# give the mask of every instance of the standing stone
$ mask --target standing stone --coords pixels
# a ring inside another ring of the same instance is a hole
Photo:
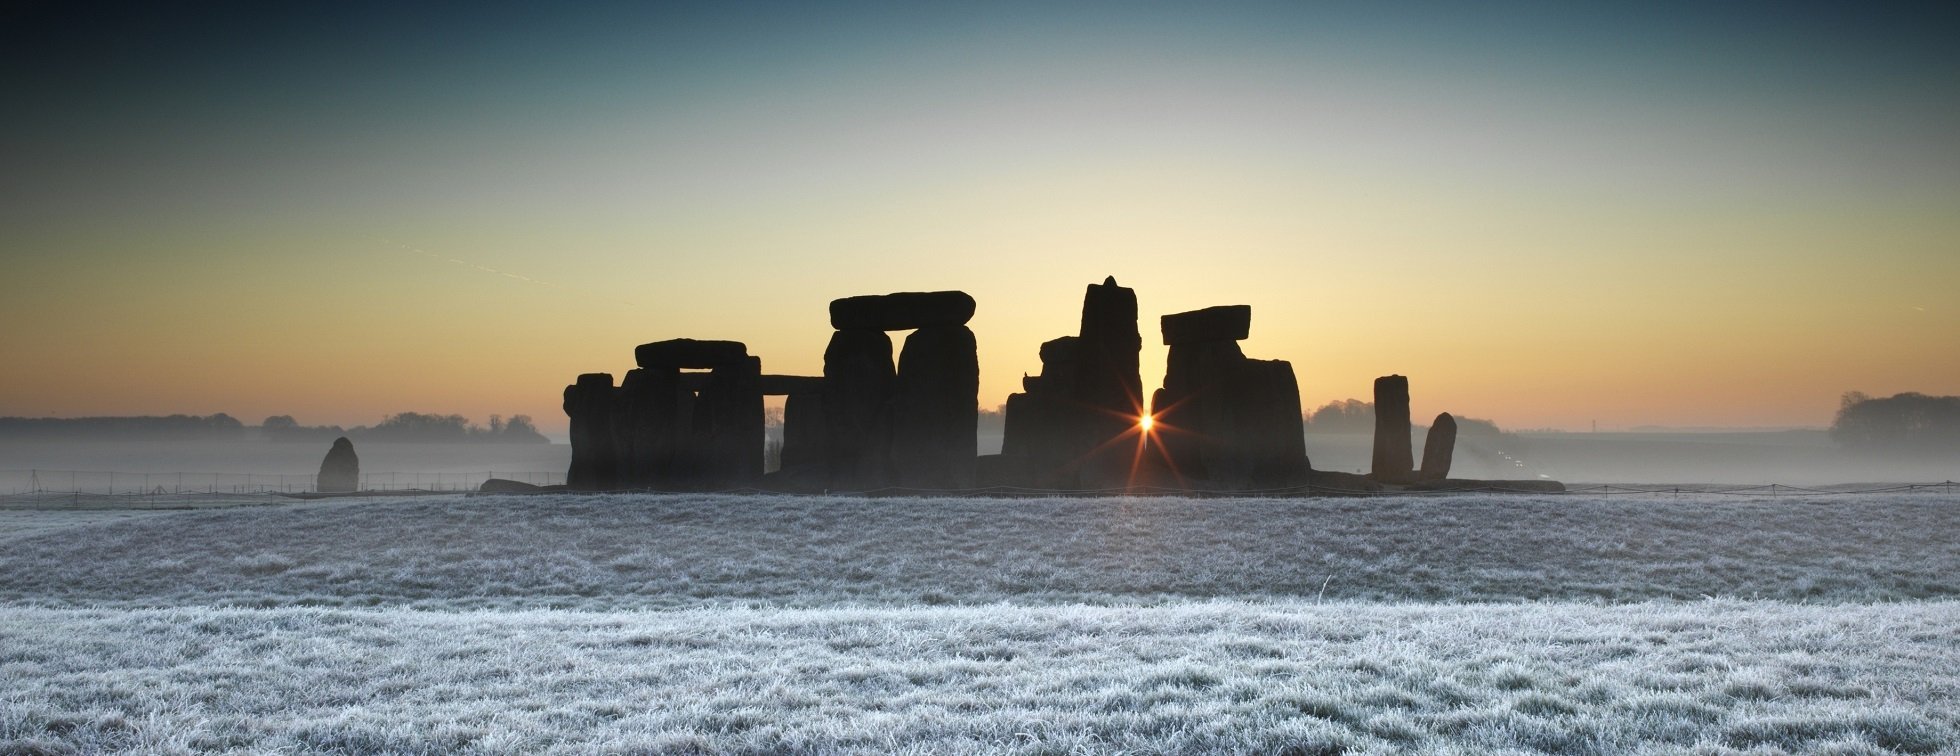
[[[824,357],[826,443],[825,448],[832,488],[861,490],[885,486],[890,482],[889,455],[890,449],[889,402],[896,382],[890,337],[881,330],[845,330],[833,332]]]
[[[1207,480],[1233,476],[1229,455],[1222,447],[1227,438],[1221,433],[1231,424],[1226,411],[1227,370],[1245,358],[1237,343],[1230,341],[1175,344],[1168,349],[1164,386],[1152,398],[1157,426],[1156,439],[1173,471],[1183,477]]]
[[[975,337],[966,326],[957,325],[920,328],[907,337],[899,359],[893,408],[891,458],[898,485],[910,488],[961,489],[973,487],[977,444],[977,398],[979,373]]]
[[[1070,405],[1076,413],[1075,454],[1083,461],[1079,476],[1086,487],[1099,488],[1121,486],[1131,478],[1138,436],[1138,423],[1145,409],[1141,391],[1140,368],[1141,339],[1138,324],[1138,305],[1135,290],[1120,286],[1111,275],[1102,284],[1086,286],[1077,349],[1078,362]]]
[[[765,415],[761,390],[761,370],[759,357],[747,357],[739,361],[717,366],[698,395],[702,411],[696,414],[697,439],[707,450],[709,464],[703,484],[715,488],[749,485],[760,478],[764,469]]]
[[[1448,478],[1453,459],[1453,451],[1457,434],[1457,424],[1452,415],[1446,412],[1438,415],[1430,428],[1425,440],[1421,469],[1418,478],[1422,480],[1441,480]]]
[[[617,475],[617,453],[613,444],[612,421],[613,388],[611,375],[606,373],[580,374],[575,384],[565,387],[563,407],[568,416],[572,446],[572,459],[567,475],[567,487],[576,490],[610,490],[615,487]]]
[[[655,482],[654,457],[656,428],[653,423],[653,416],[659,399],[653,392],[655,382],[650,369],[643,368],[627,371],[614,393],[612,431],[615,451],[618,456],[616,485],[623,490],[650,487]]]
[[[1126,441],[1142,442],[1136,426],[1144,409],[1139,368],[1141,340],[1137,325],[1137,301],[1134,290],[1118,285],[1112,276],[1086,287],[1078,335],[1059,338],[1040,345],[1041,374],[1023,379],[1024,392],[1008,396],[1002,456],[1015,458],[1016,469],[1025,470],[1031,485],[1064,488],[1096,488],[1121,486],[1130,479],[1137,446]]]
[[[692,440],[694,392],[683,388],[682,374],[678,368],[643,368],[645,387],[639,395],[645,403],[638,408],[644,428],[642,440],[636,445],[635,454],[643,457],[645,476],[642,485],[649,488],[670,489],[680,487],[681,481],[693,478],[699,464],[698,455]]]
[[[1311,467],[1306,456],[1297,381],[1288,361],[1247,359],[1237,341],[1249,332],[1250,307],[1226,306],[1164,316],[1161,321],[1168,352],[1164,386],[1154,395],[1152,407],[1157,419],[1154,440],[1178,477],[1204,481],[1216,489],[1234,490],[1281,488],[1304,484]]]
[[[1407,378],[1400,375],[1391,375],[1377,378],[1374,383],[1374,407],[1376,419],[1372,465],[1372,475],[1377,481],[1387,483],[1402,483],[1411,480],[1413,472],[1409,387]]]
[[[1249,360],[1242,364],[1241,373],[1244,386],[1242,403],[1251,413],[1241,420],[1245,427],[1254,485],[1264,488],[1288,487],[1306,484],[1311,467],[1305,448],[1302,414],[1297,380],[1290,362],[1282,360]]]
[[[335,440],[322,462],[316,481],[317,490],[322,493],[339,493],[358,491],[360,477],[358,457],[350,440],[341,436]]]
[[[781,459],[782,469],[786,470],[809,465],[821,465],[824,461],[824,437],[826,426],[823,392],[817,390],[801,390],[788,393],[784,405]]]

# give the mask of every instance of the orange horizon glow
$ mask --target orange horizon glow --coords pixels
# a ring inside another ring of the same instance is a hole
[[[1960,153],[1952,149],[1954,45],[1892,8],[1852,24],[1790,8],[1776,25],[1734,25],[1726,10],[1634,15],[1584,6],[1454,9],[1294,4],[1233,8],[848,4],[766,12],[653,4],[471,15],[466,36],[443,11],[409,4],[303,21],[217,36],[237,20],[158,11],[142,66],[74,64],[104,38],[92,13],[63,25],[23,18],[1,148],[9,168],[0,213],[0,416],[229,414],[251,425],[280,414],[310,425],[370,425],[395,412],[529,416],[546,432],[565,432],[559,392],[580,373],[632,370],[634,345],[678,337],[744,341],[769,374],[821,375],[831,299],[902,291],[963,290],[975,297],[981,407],[995,408],[1040,368],[1039,344],[1079,330],[1084,287],[1111,275],[1138,294],[1145,391],[1163,381],[1159,316],[1224,304],[1253,307],[1247,356],[1291,362],[1306,412],[1335,400],[1370,400],[1375,376],[1408,375],[1417,422],[1444,411],[1513,429],[1622,430],[1642,426],[1827,427],[1844,392],[1960,394]],[[362,65],[322,65],[360,38]]]

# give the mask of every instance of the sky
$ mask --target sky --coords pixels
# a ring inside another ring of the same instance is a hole
[[[1145,389],[1161,385],[1160,315],[1227,303],[1253,306],[1248,356],[1292,362],[1306,407],[1368,394],[1376,375],[1410,375],[1416,417],[1448,410],[1514,428],[1827,426],[1844,392],[1960,394],[1960,10],[1938,5],[1755,3],[990,3],[574,4],[284,3],[102,5],[24,2],[0,11],[0,415],[291,414],[304,424],[370,424],[395,411],[533,416],[546,430],[562,430],[561,389],[579,373],[628,371],[635,344],[677,337],[743,340],[769,373],[820,374],[832,298],[958,288],[976,297],[982,407],[994,407],[1039,367],[1038,344],[1076,331],[1084,287],[1111,275],[1139,292]]]

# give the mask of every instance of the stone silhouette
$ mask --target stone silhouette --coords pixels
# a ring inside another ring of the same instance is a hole
[[[1451,414],[1444,412],[1436,417],[1430,428],[1425,441],[1421,467],[1416,477],[1420,480],[1429,481],[1442,480],[1448,478],[1453,459],[1453,451],[1457,434],[1457,423]]]
[[[850,297],[832,301],[828,310],[835,329],[825,355],[821,416],[830,488],[865,490],[894,485],[915,488],[964,488],[973,486],[977,439],[978,362],[974,336],[966,325],[975,311],[974,299],[962,291],[940,291]],[[889,330],[913,329],[894,368]],[[791,421],[786,417],[785,446]]]
[[[1078,335],[1062,337],[1042,344],[1039,353],[1043,368],[1038,376],[1023,376],[1023,392],[1008,396],[1002,454],[1035,485],[1063,488],[1103,488],[1124,485],[1131,471],[1143,407],[1139,372],[1140,334],[1137,326],[1138,310],[1135,292],[1110,278],[1086,287]]]
[[[579,375],[575,383],[564,388],[563,407],[569,418],[569,432],[573,449],[572,458],[567,475],[567,486],[575,490],[597,491],[612,490],[617,486],[618,455],[612,428],[613,424],[614,390],[611,374],[606,373],[589,373]]]
[[[782,444],[780,461],[782,469],[794,472],[802,469],[823,467],[826,423],[824,415],[824,380],[820,377],[794,376],[763,376],[763,394],[784,396]]]
[[[350,440],[344,436],[335,440],[323,460],[316,481],[317,491],[323,493],[342,493],[358,491],[360,482],[359,460]]]
[[[975,336],[965,325],[921,327],[906,338],[898,363],[893,400],[891,462],[897,485],[909,488],[950,489],[972,488],[975,481],[975,461],[977,457],[977,400],[979,373]]]
[[[635,350],[636,363],[642,368],[655,369],[708,369],[739,362],[748,357],[746,346],[742,342],[687,339],[681,338],[639,345]]]
[[[1382,483],[1405,483],[1413,480],[1413,468],[1409,387],[1407,378],[1400,375],[1390,375],[1377,378],[1374,383],[1374,405],[1376,421],[1371,470],[1371,477]]]
[[[824,385],[825,454],[831,488],[850,490],[882,487],[889,479],[890,422],[888,403],[897,384],[890,337],[881,330],[841,330],[834,332],[824,355]]]
[[[1236,304],[1163,316],[1160,322],[1164,343],[1169,346],[1164,386],[1153,395],[1157,441],[1176,474],[1204,482],[1211,487],[1235,490],[1290,487],[1305,484],[1312,469],[1306,454],[1297,380],[1288,361],[1247,359],[1237,342],[1249,335],[1251,307]]]
[[[1306,455],[1299,390],[1290,362],[1247,358],[1238,343],[1250,335],[1251,306],[1234,304],[1162,316],[1159,329],[1168,352],[1164,383],[1151,397],[1156,431],[1144,434],[1137,294],[1111,277],[1086,287],[1078,332],[1040,344],[1041,369],[1007,399],[1002,454],[977,457],[978,358],[975,337],[967,326],[977,307],[972,297],[958,290],[843,297],[828,304],[831,333],[820,376],[767,375],[743,342],[673,338],[637,346],[636,364],[615,387],[609,373],[586,373],[564,391],[574,450],[565,488],[589,491],[627,489],[692,490],[761,486],[784,490],[968,489],[984,485],[1090,490],[1163,483],[1207,490],[1280,490],[1310,484],[1322,490],[1437,489],[1478,484],[1448,478],[1457,428],[1453,415],[1439,415],[1427,438],[1420,471],[1412,460],[1408,382],[1399,374],[1378,378],[1375,387],[1376,432],[1372,473],[1364,476],[1314,471]],[[784,396],[781,470],[764,477],[764,396]],[[896,354],[890,331],[911,331]],[[328,464],[322,464],[321,490],[328,490]]]
[[[974,314],[977,305],[970,295],[957,291],[903,292],[890,294],[849,297],[832,301],[829,310],[832,328],[842,331],[894,331],[938,327],[965,326]]]
[[[611,412],[614,423],[625,427],[612,435],[620,440],[620,483],[623,487],[671,490],[726,488],[753,484],[762,475],[764,426],[763,396],[764,382],[759,358],[748,355],[746,344],[733,341],[673,339],[640,345],[634,350],[639,369],[630,372],[617,393]]]

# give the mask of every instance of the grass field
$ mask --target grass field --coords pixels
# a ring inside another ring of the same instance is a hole
[[[372,500],[162,513],[0,512],[0,752],[592,752],[1935,753],[1960,749],[1960,533],[1953,498],[1915,494],[1771,500],[1471,496],[1383,500],[951,500],[688,496],[508,497]]]

